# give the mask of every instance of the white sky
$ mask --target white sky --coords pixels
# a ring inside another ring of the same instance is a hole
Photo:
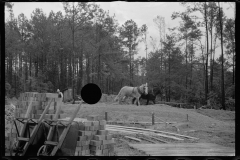
[[[119,25],[123,25],[126,21],[131,19],[137,23],[138,27],[140,27],[144,24],[146,24],[148,28],[148,35],[147,39],[148,43],[148,53],[153,50],[150,44],[150,35],[159,42],[159,32],[156,26],[152,20],[157,17],[157,15],[165,17],[165,22],[166,28],[170,28],[179,26],[180,17],[174,20],[171,20],[171,16],[173,12],[181,12],[186,10],[186,8],[182,6],[177,2],[129,2],[117,1],[115,2],[96,2],[103,10],[107,11],[109,10],[110,15],[115,15],[118,21]],[[52,9],[55,13],[60,11],[64,14],[63,4],[60,2],[14,2],[13,11],[15,17],[22,13],[29,19],[31,18],[31,13],[37,8],[41,8],[47,17]],[[228,18],[234,18],[234,10],[228,3],[223,3],[224,12]],[[140,56],[144,58],[146,54],[145,49],[145,45],[141,42],[138,47],[138,53],[139,53],[136,57]],[[220,53],[220,47],[216,49],[216,54]],[[9,15],[9,13],[5,12],[6,19]],[[167,32],[167,29],[164,30]]]

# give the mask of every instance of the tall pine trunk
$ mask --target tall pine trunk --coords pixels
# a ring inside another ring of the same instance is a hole
[[[187,68],[188,64],[187,56],[188,58],[187,45],[187,33],[186,36],[186,56],[185,54],[186,62],[186,71],[185,84],[186,91],[185,98],[186,102],[188,98],[187,87],[188,87],[187,84],[188,80],[187,82],[188,78],[188,66]]]
[[[219,4],[219,12],[220,22],[221,38],[221,45],[222,59],[221,68],[222,66],[221,71],[221,84],[222,100],[222,109],[225,110],[226,110],[225,105],[225,96],[224,81],[224,61],[223,46],[223,42],[222,27],[223,27],[222,23],[222,19],[220,6],[220,2],[218,2]]]
[[[211,13],[210,17],[211,15],[211,20],[210,25],[211,23],[210,29],[211,43],[210,58],[210,89],[212,92],[213,88],[213,66],[212,68],[213,62],[213,57],[212,42],[212,36],[213,22],[213,9],[211,5]]]
[[[206,53],[207,51],[206,58],[206,67],[205,70],[206,68],[205,75],[205,104],[207,104],[208,94],[208,33],[207,18],[207,5],[205,1],[205,24],[206,30],[207,44],[207,49]]]
[[[86,71],[87,83],[90,83],[90,74],[89,76],[90,72],[90,59],[88,54],[86,57]]]
[[[81,48],[79,58],[79,65],[78,63],[79,67],[79,72],[78,70],[79,74],[79,83],[78,88],[78,92],[79,94],[82,88],[83,76],[83,38],[81,41]]]
[[[132,73],[131,75],[132,68],[131,70],[132,66],[132,65],[131,61],[132,63],[131,53],[132,51],[130,47],[129,49],[130,59],[130,68],[129,72],[130,76],[129,79],[130,77],[130,86],[132,86],[132,79],[131,77]]]
[[[169,74],[168,72],[169,77],[167,78],[169,78],[168,83],[168,101],[170,101],[170,81],[171,83],[170,74],[170,51],[169,54],[169,63],[168,61],[169,65],[168,68],[169,66]]]

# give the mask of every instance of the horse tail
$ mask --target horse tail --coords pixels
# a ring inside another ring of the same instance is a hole
[[[118,99],[118,95],[117,95],[114,100],[115,101],[119,100]]]
[[[118,100],[121,93],[122,89],[121,89],[116,97],[115,97],[114,101],[117,101]]]

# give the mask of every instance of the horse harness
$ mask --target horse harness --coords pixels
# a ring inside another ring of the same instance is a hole
[[[138,93],[142,95],[143,93],[142,91],[141,93],[140,86],[137,87],[133,87],[132,93],[134,93],[134,88],[137,88],[137,91],[140,92]]]

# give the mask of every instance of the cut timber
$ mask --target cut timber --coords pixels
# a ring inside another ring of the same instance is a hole
[[[167,135],[154,133],[146,131],[137,130],[131,129],[122,128],[114,127],[110,127],[110,126],[105,129],[109,130],[107,129],[113,129],[117,130],[122,131],[122,130],[129,131],[137,133],[144,133],[148,135],[157,135],[163,137],[172,139],[177,140],[184,141],[182,140],[185,140],[177,137]]]
[[[119,122],[113,121],[107,121],[107,123],[112,124],[152,124],[152,122],[132,122],[118,121]],[[165,124],[166,123],[171,124],[178,123],[176,122],[153,122],[156,124]]]
[[[133,127],[128,127],[116,125],[106,125],[107,128],[108,126],[111,127],[111,126],[114,127],[114,126],[120,128],[126,128],[139,130],[148,131],[159,133],[163,133],[171,135],[180,136],[178,137],[183,137],[187,138],[194,139],[198,140],[200,138],[197,138],[189,136],[179,134],[168,132],[156,130],[148,129]]]
[[[123,136],[126,138],[140,142],[141,142],[141,140],[137,138],[127,136]]]
[[[233,148],[221,146],[216,144],[208,143],[171,143],[167,144],[130,144],[128,145],[136,149],[143,151],[151,156],[204,156],[235,156],[235,149]]]
[[[138,138],[139,138],[152,143],[155,144],[156,144],[156,142],[147,138],[143,137],[143,136],[138,134]]]
[[[105,130],[116,132],[119,132],[133,134],[138,134],[135,132],[127,131],[123,130],[115,129],[114,129],[109,128]]]
[[[162,139],[151,136],[149,136],[149,138],[154,139],[161,142],[165,143],[169,143],[166,141],[162,140]]]

